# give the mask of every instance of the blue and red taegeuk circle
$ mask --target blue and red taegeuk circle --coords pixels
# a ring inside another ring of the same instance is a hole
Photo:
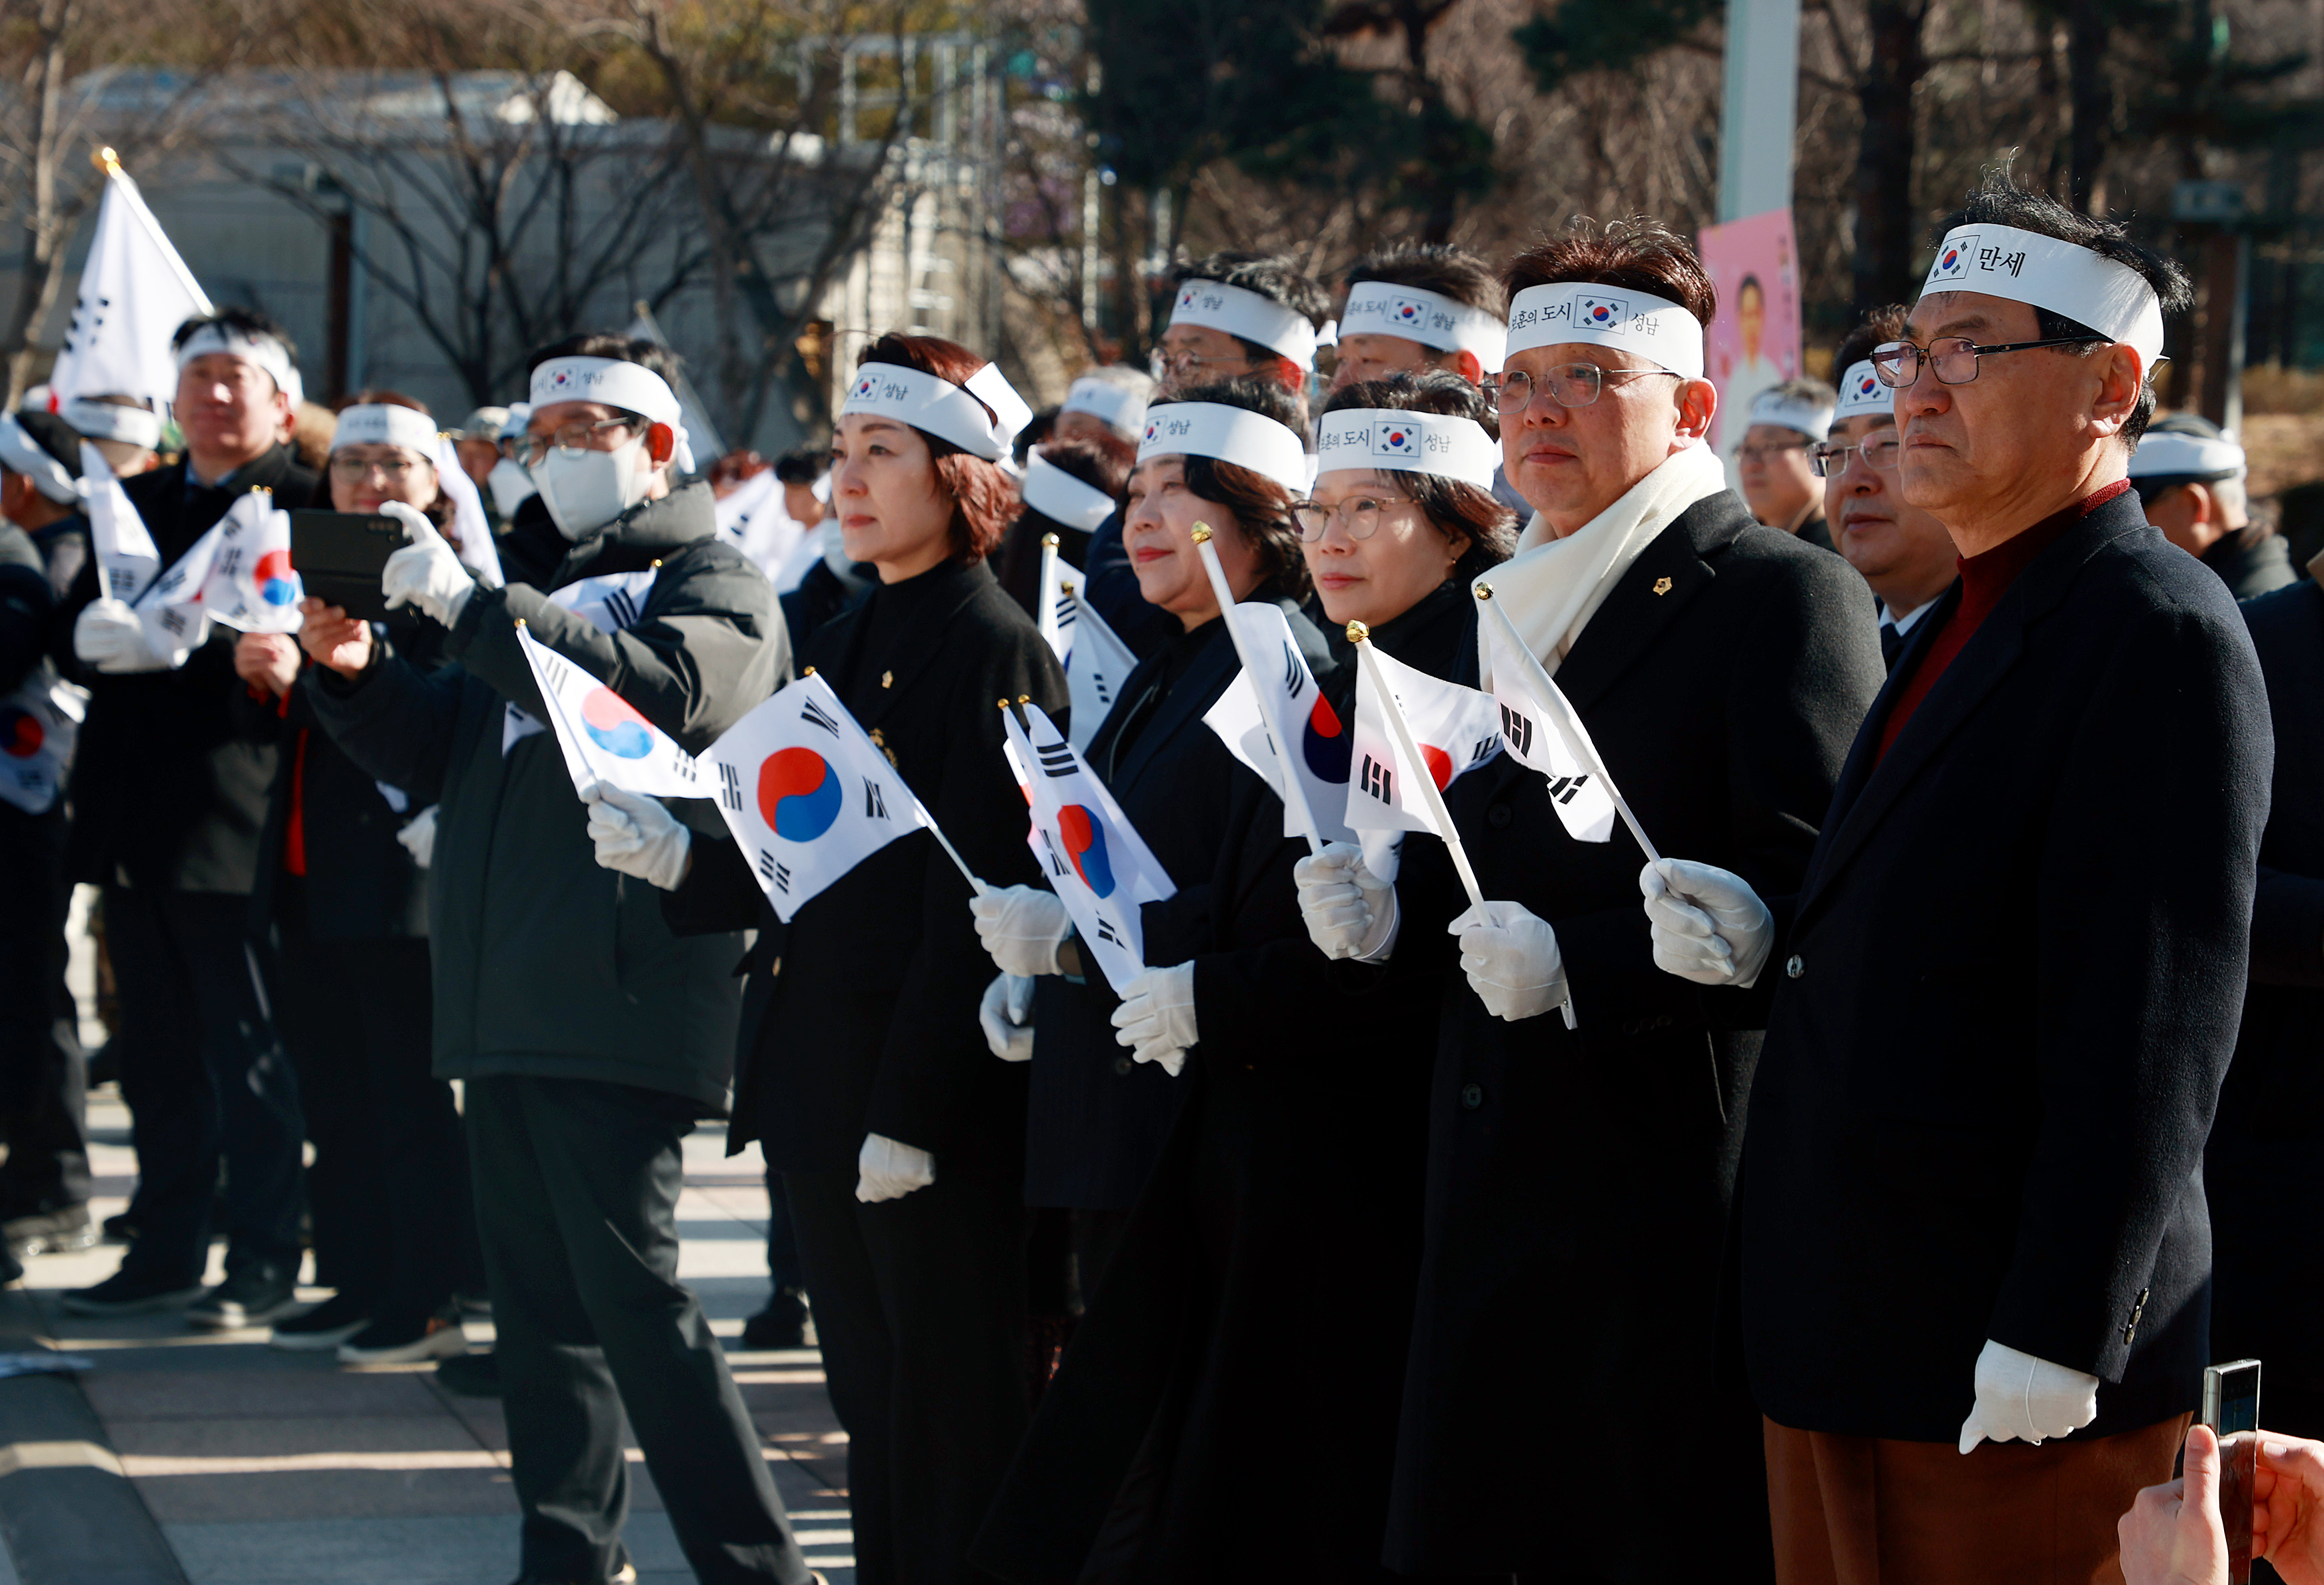
[[[30,713],[13,706],[0,706],[0,754],[18,760],[28,759],[41,751],[45,743],[45,730],[38,718]]]
[[[1352,750],[1352,738],[1327,700],[1319,693],[1302,732],[1302,752],[1310,772],[1326,782],[1343,783],[1349,779]]]
[[[280,548],[265,552],[256,560],[253,576],[262,599],[271,605],[286,608],[296,604],[302,593],[300,581],[291,567],[289,550]]]
[[[1093,895],[1101,898],[1110,896],[1116,885],[1103,823],[1095,811],[1078,804],[1066,804],[1059,811],[1059,825],[1070,863]]]
[[[651,731],[642,716],[612,690],[597,686],[584,697],[581,707],[584,730],[593,741],[611,753],[624,759],[642,759],[652,751]]]
[[[808,843],[823,835],[835,823],[842,808],[841,780],[822,756],[805,747],[788,747],[770,755],[761,764],[758,780],[758,800],[761,816],[779,838],[797,843]]]

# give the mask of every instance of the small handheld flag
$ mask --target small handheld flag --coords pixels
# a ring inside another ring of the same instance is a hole
[[[88,484],[87,511],[90,522],[92,549],[101,596],[134,604],[162,571],[159,548],[102,452],[85,440],[80,452],[84,477]]]
[[[298,608],[304,593],[302,583],[290,561],[290,514],[274,510],[271,493],[254,489],[238,499],[210,532],[216,539],[200,597],[214,621],[244,632],[295,633],[304,621]]]
[[[706,797],[697,761],[620,696],[569,659],[535,640],[520,622],[516,636],[540,691],[577,794],[585,794],[601,781],[642,796],[670,797]]]
[[[1066,670],[1072,712],[1070,741],[1076,749],[1085,748],[1107,716],[1137,660],[1135,655],[1081,594],[1086,582],[1082,572],[1057,556],[1055,535],[1044,538],[1036,623]]]
[[[1249,687],[1266,730],[1268,751],[1278,769],[1274,775],[1254,765],[1274,785],[1285,806],[1286,836],[1305,836],[1313,853],[1320,853],[1326,840],[1345,840],[1347,834],[1335,819],[1329,827],[1319,822],[1315,810],[1338,808],[1348,773],[1348,733],[1314,682],[1278,608],[1266,602],[1238,603],[1226,578],[1208,525],[1197,522],[1191,534],[1243,668],[1241,682]],[[1246,754],[1245,743],[1214,725],[1240,758]]]
[[[1443,841],[1472,903],[1484,900],[1443,799],[1443,789],[1460,775],[1493,756],[1501,747],[1495,704],[1491,696],[1429,676],[1397,661],[1370,644],[1367,624],[1351,621],[1346,631],[1360,660],[1355,712],[1355,771],[1350,782],[1345,819],[1353,830],[1429,831]]]

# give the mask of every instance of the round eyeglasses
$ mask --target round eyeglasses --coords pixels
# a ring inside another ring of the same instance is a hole
[[[598,438],[614,430],[636,429],[641,420],[624,417],[598,421],[576,421],[560,427],[550,435],[526,434],[520,441],[519,460],[529,468],[540,467],[551,447],[572,455],[589,450],[613,450],[619,444],[598,445]]]
[[[1311,501],[1296,502],[1290,508],[1303,543],[1319,543],[1336,517],[1348,539],[1360,541],[1370,539],[1377,533],[1384,510],[1409,503],[1409,498],[1382,495],[1352,497],[1332,506]]]
[[[1545,370],[1538,379],[1521,370],[1510,370],[1480,382],[1480,389],[1496,401],[1501,413],[1515,416],[1527,411],[1539,395],[1546,394],[1555,404],[1572,410],[1597,402],[1606,382],[1650,374],[1680,377],[1673,371],[1659,369],[1608,370],[1594,363],[1580,362]]]
[[[1901,454],[1901,438],[1894,429],[1881,429],[1866,435],[1859,441],[1834,446],[1827,441],[1810,447],[1809,454],[1813,476],[1825,479],[1844,469],[1850,454],[1860,455],[1868,466],[1883,471],[1897,468]]]
[[[1870,355],[1876,374],[1884,385],[1897,389],[1910,387],[1917,379],[1923,358],[1928,362],[1940,383],[1953,385],[1970,383],[1978,378],[1980,357],[2028,350],[2086,346],[2108,341],[2101,336],[2048,338],[2021,343],[1979,346],[1965,336],[1938,337],[1925,348],[1906,340],[1882,344]]]

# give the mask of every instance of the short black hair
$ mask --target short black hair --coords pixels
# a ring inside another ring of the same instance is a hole
[[[2123,222],[2080,214],[2052,195],[2021,187],[2006,165],[1988,170],[1960,209],[1943,222],[1939,237],[1961,226],[2002,225],[2073,244],[2135,272],[2153,289],[2164,316],[2186,312],[2193,301],[2188,277],[2180,266],[2162,253],[2134,240]],[[2041,339],[2086,338],[2086,346],[2054,349],[2067,356],[2087,356],[2098,345],[2115,345],[2114,340],[2053,309],[2034,309]],[[2153,368],[2143,371],[2145,385],[2122,430],[2124,439],[2133,447],[2151,422],[2156,403]]]
[[[1502,318],[1507,315],[1507,293],[1486,260],[1467,250],[1442,244],[1397,244],[1356,260],[1343,273],[1343,283],[1351,288],[1362,281],[1376,281],[1425,290]]]
[[[1860,322],[1842,338],[1834,355],[1832,366],[1835,381],[1844,378],[1849,369],[1859,362],[1868,361],[1877,346],[1902,339],[1909,309],[1902,303],[1879,306],[1868,311]]]
[[[1224,250],[1176,267],[1171,274],[1174,286],[1190,281],[1211,281],[1249,290],[1300,313],[1319,328],[1331,315],[1331,299],[1323,286],[1299,270],[1288,256]],[[1277,350],[1243,337],[1235,337],[1253,363],[1265,364],[1284,356]]]
[[[40,448],[57,461],[71,477],[78,479],[82,475],[79,456],[80,437],[60,417],[42,410],[18,410],[15,416],[21,427]]]
[[[1434,527],[1445,535],[1466,534],[1473,547],[1455,572],[1469,577],[1508,558],[1517,537],[1517,516],[1489,489],[1433,474],[1400,471],[1396,476]],[[1432,368],[1397,372],[1379,379],[1351,384],[1332,394],[1323,411],[1367,409],[1414,411],[1469,419],[1479,423],[1490,437],[1499,438],[1497,407],[1480,389],[1452,371]]]
[[[1658,220],[1642,215],[1600,223],[1576,215],[1561,235],[1548,236],[1513,257],[1504,268],[1502,280],[1510,298],[1536,285],[1572,281],[1601,284],[1649,293],[1682,305],[1703,326],[1711,325],[1717,309],[1717,290],[1692,244]]]
[[[828,470],[830,464],[830,447],[804,447],[784,453],[774,461],[773,467],[779,484],[813,485]]]
[[[651,340],[612,332],[581,332],[536,348],[527,358],[527,375],[544,363],[562,357],[593,357],[630,362],[642,366],[675,386],[683,362],[675,352]]]
[[[171,337],[171,351],[180,351],[197,332],[216,325],[248,336],[268,336],[282,345],[295,366],[299,356],[297,346],[288,331],[270,315],[260,309],[237,306],[222,309],[211,314],[189,318],[180,325]]]

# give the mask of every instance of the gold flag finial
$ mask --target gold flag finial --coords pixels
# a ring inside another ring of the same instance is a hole
[[[115,150],[109,146],[102,146],[93,152],[91,158],[93,165],[109,176],[120,171],[121,166]]]
[[[1208,542],[1213,538],[1213,532],[1208,524],[1197,521],[1193,527],[1190,537],[1194,544],[1199,545]]]
[[[1351,620],[1346,625],[1345,631],[1348,640],[1352,644],[1365,643],[1369,637],[1369,625],[1360,620]]]
[[[1059,536],[1054,532],[1044,533],[1041,543],[1045,548],[1056,549],[1060,544]]]

